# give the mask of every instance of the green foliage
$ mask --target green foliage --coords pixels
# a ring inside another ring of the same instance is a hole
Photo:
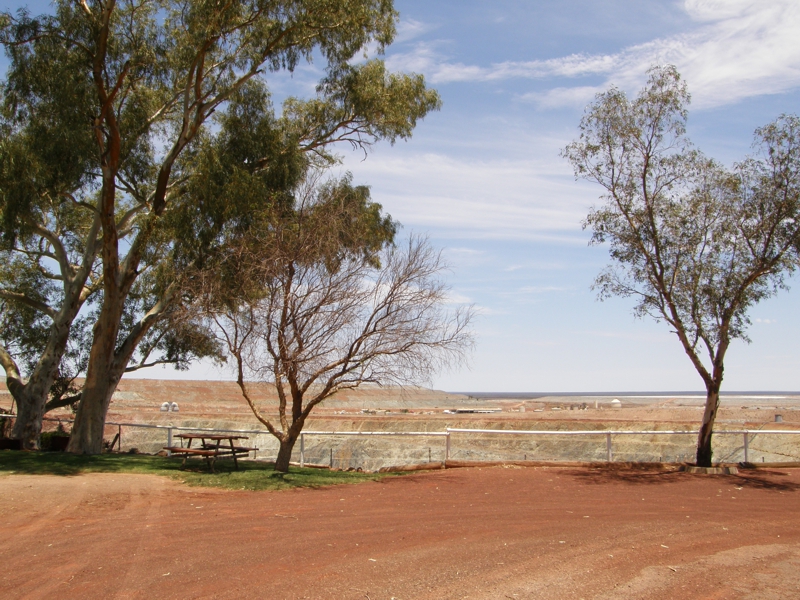
[[[379,254],[385,247],[393,243],[399,224],[388,215],[384,215],[380,204],[371,200],[369,188],[365,186],[352,186],[352,175],[348,173],[340,179],[334,179],[315,185],[315,176],[308,182],[306,188],[300,191],[298,201],[294,211],[274,221],[279,224],[274,230],[283,232],[282,249],[275,249],[278,256],[293,256],[298,264],[324,263],[332,273],[336,271],[340,262],[348,256],[357,255],[376,268],[380,267]]]
[[[316,99],[305,101],[291,98],[286,101],[283,108],[283,121],[305,146],[326,158],[331,158],[322,149],[317,141],[327,139],[331,132],[340,131],[338,139],[349,142],[354,148],[367,146],[370,139],[386,139],[393,143],[399,138],[409,139],[418,119],[441,107],[441,101],[435,90],[427,90],[422,75],[388,74],[382,60],[372,60],[361,65],[353,66],[345,64],[337,67],[317,86],[320,96]]]
[[[63,445],[69,438],[69,434],[63,432],[53,431],[51,432],[43,432],[40,437],[40,446],[43,451],[52,451],[63,450]]]
[[[48,344],[53,320],[47,310],[52,306],[58,306],[61,299],[60,290],[38,265],[23,261],[19,256],[7,251],[0,251],[0,259],[9,261],[0,266],[0,343],[15,359],[24,376],[29,376],[36,368]],[[86,369],[91,332],[91,323],[87,317],[83,316],[73,321],[71,334],[57,367],[48,395],[48,401],[57,402],[64,398],[74,397],[79,391],[74,381]]]
[[[175,242],[172,260],[178,270],[193,265],[198,268],[225,244],[230,236],[245,233],[259,215],[291,209],[294,189],[306,170],[308,162],[295,141],[278,126],[265,84],[259,81],[250,81],[233,95],[225,111],[217,117],[219,131],[200,140],[195,151],[187,160],[195,174],[187,183],[183,194],[175,200],[175,207],[168,213],[166,226]]]
[[[239,471],[233,470],[232,462],[218,461],[216,465],[217,473],[209,473],[204,463],[190,464],[185,469],[181,469],[181,459],[142,455],[108,454],[89,456],[80,456],[64,453],[55,453],[0,451],[0,474],[32,474],[39,475],[72,476],[89,473],[111,473],[148,474],[166,476],[191,486],[214,487],[236,490],[281,490],[308,487],[315,488],[334,485],[375,481],[398,474],[375,474],[292,467],[287,474],[275,472],[272,463],[257,461],[239,461]]]
[[[170,365],[178,370],[187,370],[193,360],[207,357],[216,359],[220,357],[219,347],[203,326],[192,319],[192,314],[180,303],[174,303],[165,309],[158,322],[144,333],[131,357],[126,370],[128,372],[158,365]],[[168,282],[152,282],[154,273],[146,273],[138,278],[126,300],[120,324],[117,345],[121,347],[138,327],[142,314],[146,314],[151,306],[156,303]],[[166,262],[164,270],[173,271]],[[90,346],[92,340],[87,340],[85,348]]]
[[[246,226],[240,222],[234,230],[226,230],[211,261],[199,272],[194,292],[200,296],[205,307],[213,306],[234,309],[243,302],[254,301],[268,293],[275,277],[281,277],[288,264],[293,268],[313,268],[317,265],[324,265],[330,273],[335,273],[345,261],[355,259],[376,268],[380,267],[379,255],[384,248],[393,244],[398,225],[389,215],[384,215],[380,203],[372,202],[368,186],[353,186],[351,174],[323,181],[325,170],[310,170],[303,181],[295,186],[288,198],[250,213]]]
[[[96,156],[96,147],[91,128],[91,114],[86,110],[91,106],[92,86],[85,72],[86,59],[77,47],[65,48],[60,40],[46,35],[41,36],[35,50],[23,41],[41,34],[52,26],[52,17],[31,19],[23,12],[20,24],[15,28],[7,15],[6,24],[0,31],[0,41],[4,44],[11,63],[6,80],[0,90],[3,94],[0,110],[0,221],[5,245],[12,245],[18,233],[30,233],[32,221],[47,214],[52,210],[61,211],[68,197],[89,184],[92,177],[91,168]]]

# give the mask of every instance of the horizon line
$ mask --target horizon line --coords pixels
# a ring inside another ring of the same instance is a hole
[[[692,391],[632,391],[576,392],[505,392],[447,391],[447,393],[487,398],[491,397],[500,398],[504,397],[511,398],[532,398],[552,396],[591,396],[604,397],[608,396],[639,397],[694,396],[706,397],[706,392],[700,390]],[[737,391],[730,391],[720,392],[720,396],[800,396],[800,391],[766,390]]]

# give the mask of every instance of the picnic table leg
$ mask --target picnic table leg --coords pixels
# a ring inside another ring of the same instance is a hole
[[[235,447],[234,448],[233,438],[229,438],[229,442],[231,447],[231,450],[235,467],[236,470],[238,470],[238,464]]]
[[[188,457],[188,453],[185,453],[183,458],[182,465],[181,469],[185,468],[186,461]],[[192,439],[190,438],[189,437],[186,448],[188,449],[191,448]],[[182,446],[182,442],[181,440],[181,444]]]
[[[213,456],[209,457],[210,463],[210,468],[212,473],[215,473],[215,469],[214,467],[216,458],[217,458],[219,451],[220,442],[219,438],[216,442]]]

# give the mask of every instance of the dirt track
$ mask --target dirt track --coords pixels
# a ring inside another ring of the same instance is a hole
[[[524,598],[800,598],[800,470],[762,471],[736,476],[706,476],[656,472],[498,467],[441,471],[352,486],[284,492],[230,492],[186,487],[160,477],[110,474],[69,477],[12,475],[0,477],[0,598],[351,598],[355,599]]]

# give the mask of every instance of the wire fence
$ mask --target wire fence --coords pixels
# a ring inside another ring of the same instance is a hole
[[[301,465],[372,471],[391,466],[403,466],[432,462],[460,461],[645,462],[681,463],[694,461],[697,430],[515,430],[448,428],[443,431],[414,432],[404,431],[304,431],[295,445],[292,461]],[[106,449],[110,451],[155,454],[179,442],[175,435],[187,432],[218,434],[228,433],[249,436],[248,445],[257,448],[254,459],[274,460],[279,447],[277,439],[265,429],[206,427],[116,422],[107,422],[105,428]],[[800,462],[800,430],[785,429],[735,430],[714,430],[714,460],[718,463],[777,463]],[[71,423],[71,420],[45,418],[49,422]],[[8,419],[14,415],[0,415]]]

